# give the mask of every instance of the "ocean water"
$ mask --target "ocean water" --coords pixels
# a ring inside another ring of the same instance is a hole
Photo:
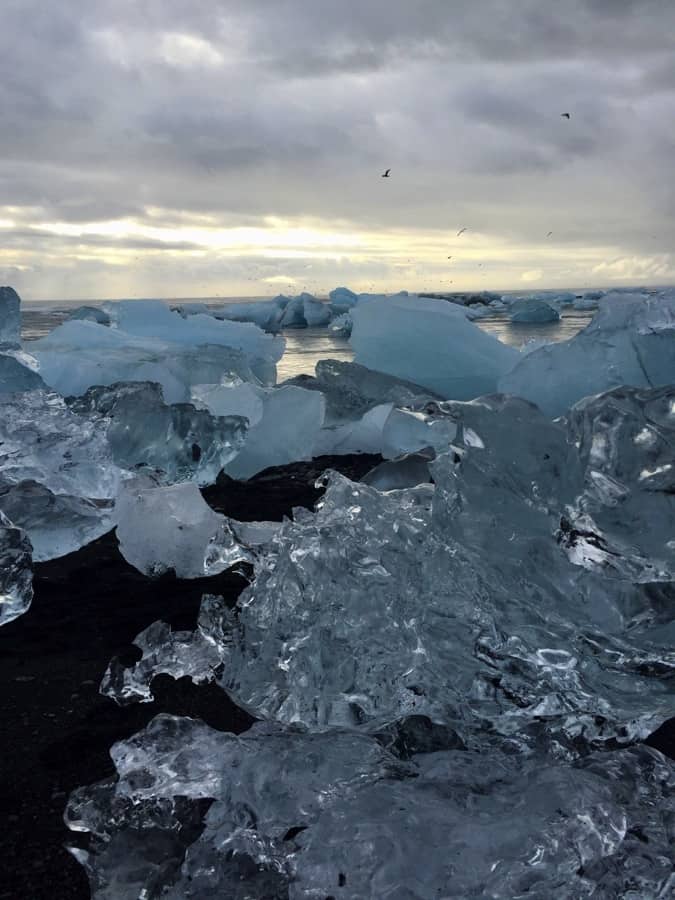
[[[286,351],[278,367],[278,380],[282,381],[300,374],[313,374],[317,360],[329,358],[351,362],[353,355],[348,339],[336,335],[325,328],[307,328],[303,329],[288,329],[282,333],[286,341]],[[496,336],[503,342],[519,348],[529,341],[562,341],[571,338],[591,320],[593,312],[580,312],[572,309],[563,311],[560,321],[547,324],[535,324],[512,326],[507,315],[498,314],[476,321],[477,326]],[[65,320],[73,309],[83,305],[100,306],[100,301],[69,301],[58,300],[22,304],[22,340],[34,340],[47,334]],[[225,300],[212,301],[211,298],[182,299],[182,302],[203,302],[215,309],[223,305]],[[241,302],[247,298],[226,298],[232,302]]]

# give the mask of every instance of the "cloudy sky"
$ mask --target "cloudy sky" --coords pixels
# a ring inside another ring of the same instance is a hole
[[[675,282],[675,2],[666,0],[255,0],[0,0],[0,282],[14,285],[26,299],[161,296],[269,295],[306,289],[320,294],[341,283],[363,290],[579,287],[612,284]]]

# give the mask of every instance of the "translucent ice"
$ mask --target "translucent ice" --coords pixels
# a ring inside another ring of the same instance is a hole
[[[560,315],[557,309],[546,301],[533,297],[517,299],[510,307],[510,319],[512,324],[544,323],[559,321]]]
[[[341,315],[347,312],[358,303],[358,295],[347,287],[337,287],[329,293],[329,298],[332,310],[335,315]]]
[[[68,320],[87,320],[95,322],[102,325],[110,325],[111,320],[109,316],[102,308],[84,305],[75,309],[68,314]]]
[[[108,385],[121,381],[155,381],[162,385],[165,400],[171,403],[189,400],[191,385],[207,383],[219,383],[222,377],[235,376],[254,382],[273,383],[276,379],[276,363],[283,353],[284,339],[265,334],[254,325],[220,321],[205,315],[195,315],[184,319],[160,302],[129,301],[105,306],[113,325],[106,327],[90,321],[68,321],[45,337],[28,345],[40,363],[40,372],[46,383],[64,395],[77,395],[96,385]]]
[[[285,383],[323,392],[326,399],[326,423],[335,423],[347,420],[354,421],[375,406],[386,403],[392,403],[398,406],[405,406],[412,403],[422,404],[427,401],[443,399],[438,395],[419,385],[368,368],[356,363],[331,359],[325,359],[316,364],[314,377],[302,375]]]
[[[435,456],[434,452],[429,449],[404,455],[394,460],[381,463],[368,472],[361,480],[365,484],[371,485],[381,491],[397,490],[414,487],[420,484],[429,482],[431,478],[429,463]]]
[[[238,455],[225,466],[225,471],[234,478],[245,479],[268,467],[286,464],[290,462],[312,458],[314,446],[324,421],[325,403],[322,394],[292,386],[284,386],[262,392],[264,396],[263,414],[260,420],[249,429],[243,446]]]
[[[356,306],[352,313],[354,326],[350,340],[358,363],[419,384],[447,398],[468,399],[495,391],[498,378],[510,370],[518,358],[518,352],[485,333],[466,319],[464,311],[443,300],[426,299],[410,296],[375,300]]]
[[[24,531],[13,524],[4,514],[0,511],[0,626],[4,625],[26,612],[31,604],[33,594],[32,583],[32,549],[30,541]]]
[[[247,419],[250,427],[259,422],[263,414],[265,391],[254,385],[237,378],[231,378],[224,383],[195,385],[190,389],[193,401],[206,407],[216,416],[239,416]]]
[[[228,303],[219,308],[215,313],[217,317],[233,321],[254,323],[266,332],[275,333],[281,329],[281,323],[284,313],[284,305],[275,300],[240,303]]]
[[[521,358],[511,371],[499,379],[499,390],[530,399],[549,415],[559,415],[581,398],[603,392],[618,386],[655,387],[675,382],[675,294],[660,295],[612,294],[602,298],[598,313],[586,328],[570,340],[545,346]]]
[[[576,900],[581,897],[666,897],[672,880],[668,807],[673,785],[673,766],[656,751],[638,747],[590,756],[574,762],[547,757],[539,750],[523,758],[496,740],[479,754],[453,749],[414,753],[405,763],[387,751],[375,736],[342,730],[317,735],[258,723],[241,737],[217,732],[196,721],[161,715],[142,732],[114,746],[111,753],[119,780],[76,791],[70,800],[65,818],[71,829],[90,833],[89,851],[74,851],[89,871],[93,900],[124,900],[161,894],[171,900],[205,900],[212,897],[309,899],[341,896],[353,900],[380,898],[492,897],[501,900],[528,895]],[[202,829],[197,824],[208,805]]]
[[[10,353],[0,353],[0,394],[22,392],[37,389],[48,389],[38,372],[23,363],[21,359]]]
[[[214,416],[207,411],[186,403],[168,405],[164,403],[160,385],[148,382],[131,382],[91,388],[81,397],[71,402],[71,408],[78,413],[99,418],[111,448],[114,460],[121,468],[150,470],[161,482],[170,483],[192,479],[202,485],[213,483],[221,470],[239,451],[245,438],[246,422],[239,417]]]
[[[20,305],[21,301],[19,296],[14,289],[8,286],[1,286],[0,291],[0,347],[20,347],[21,318]]]
[[[329,305],[319,301],[309,295],[305,295],[303,301],[303,315],[308,327],[320,327],[325,326],[331,321],[331,311]]]
[[[178,578],[197,578],[216,574],[236,563],[253,559],[251,547],[270,538],[273,528],[257,532],[213,511],[205,502],[195,483],[189,482],[163,487],[148,486],[142,483],[130,482],[123,487],[117,502],[117,534],[121,553],[129,563],[148,576],[155,577],[173,570]]]

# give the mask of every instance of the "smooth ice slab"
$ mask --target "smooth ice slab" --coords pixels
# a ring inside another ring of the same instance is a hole
[[[639,387],[656,387],[675,382],[675,294],[648,295],[615,293],[602,298],[598,312],[589,325],[572,339],[561,343],[549,344],[522,357],[511,371],[499,379],[499,390],[526,398],[535,403],[550,416],[560,415],[580,399],[624,385]]]
[[[350,341],[355,353],[355,362],[419,384],[446,398],[468,399],[495,391],[498,379],[512,368],[518,358],[518,351],[503,344],[468,321],[463,310],[443,300],[425,299],[412,296],[372,300],[355,307],[351,314],[354,324]]]
[[[234,478],[247,479],[266,468],[301,460],[311,459],[314,454],[314,447],[324,421],[325,401],[320,393],[292,386],[283,386],[262,392],[264,405],[261,419],[249,429],[243,447],[235,458],[225,466],[225,471]]]
[[[47,390],[47,386],[37,371],[26,364],[21,359],[10,353],[0,353],[0,394],[14,393],[42,389]]]
[[[20,297],[14,289],[8,286],[1,286],[0,291],[0,346],[11,347],[20,347],[21,337],[21,326]]]
[[[31,544],[25,532],[14,524],[0,511],[0,626],[4,625],[28,611],[33,596],[32,581],[32,549]]]

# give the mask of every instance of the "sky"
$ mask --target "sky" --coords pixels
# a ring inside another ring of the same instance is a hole
[[[339,284],[362,290],[426,290],[529,289],[675,283],[675,4],[670,0],[190,0],[59,0],[2,0],[0,7],[0,283],[13,285],[26,300],[144,297],[267,296],[307,290],[320,296]]]

